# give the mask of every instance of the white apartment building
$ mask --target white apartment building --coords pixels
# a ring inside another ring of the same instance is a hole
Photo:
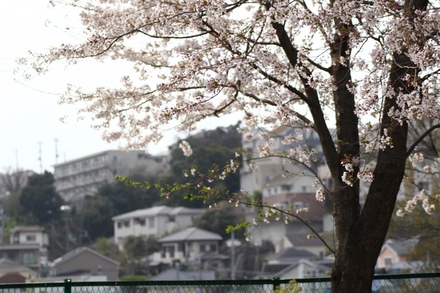
[[[141,150],[137,151],[109,150],[55,165],[54,170],[55,186],[57,191],[65,201],[72,204],[76,204],[81,202],[85,195],[91,195],[95,194],[103,183],[114,181],[115,175],[126,176],[130,176],[135,172],[146,175],[157,175],[166,172],[169,166],[167,156],[152,156]]]
[[[281,157],[276,157],[260,158],[257,149],[259,145],[264,145],[265,141],[261,139],[258,131],[254,131],[252,138],[250,140],[246,139],[246,135],[243,136],[242,147],[245,150],[250,150],[258,168],[252,168],[248,161],[249,157],[245,155],[243,159],[244,161],[243,167],[240,170],[240,187],[252,194],[255,191],[261,191],[274,177],[286,172],[299,175],[308,170],[299,163],[297,164]],[[281,126],[272,131],[266,133],[275,140],[273,148],[275,150],[288,153],[291,148],[301,148],[305,146],[312,149],[316,150],[318,160],[312,168],[317,169],[325,163],[322,157],[322,151],[317,134],[313,131],[307,130],[303,133],[299,132],[293,127]],[[298,138],[296,141],[286,145],[282,143],[283,138],[288,135]],[[303,187],[310,182],[304,182]],[[311,181],[306,179],[306,181]]]
[[[159,238],[165,235],[184,229],[193,225],[193,220],[207,210],[205,209],[196,209],[181,207],[156,206],[150,208],[137,210],[113,217],[114,225],[114,235],[115,243],[122,251],[125,238],[129,236],[139,236]]]

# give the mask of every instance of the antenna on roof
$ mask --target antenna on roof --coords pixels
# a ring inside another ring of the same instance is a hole
[[[38,159],[40,163],[40,174],[44,173],[43,172],[42,159],[42,144],[43,143],[39,142],[39,157]]]
[[[19,166],[18,151],[18,149],[16,149],[15,154],[16,152],[15,156],[16,154],[16,172],[18,172]]]
[[[55,164],[59,163],[58,162],[59,153],[58,152],[58,141],[60,141],[56,138],[54,139],[55,143]]]

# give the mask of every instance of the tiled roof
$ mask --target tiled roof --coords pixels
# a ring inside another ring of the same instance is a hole
[[[155,281],[160,280],[166,281],[177,280],[215,280],[215,272],[213,271],[187,271],[181,270],[177,271],[175,268],[171,268],[167,270],[158,274],[158,275],[154,276],[150,279]]]
[[[216,241],[222,240],[222,237],[218,234],[212,232],[197,228],[193,227],[191,227],[170,235],[162,238],[157,241],[161,243],[170,242],[192,241],[209,240],[218,240]]]
[[[89,252],[98,256],[110,262],[115,264],[119,264],[120,263],[108,257],[103,255],[92,249],[83,246],[83,247],[76,248],[75,250],[71,251],[64,255],[54,260],[53,263],[55,266],[68,260],[73,258],[78,255],[88,251]]]
[[[194,209],[183,207],[174,207],[176,208],[165,206],[156,206],[148,208],[137,210],[116,216],[112,218],[113,221],[118,220],[131,219],[139,217],[149,217],[159,215],[169,215],[192,214],[199,214],[203,213],[206,209]]]
[[[285,237],[294,247],[302,247],[306,246],[308,247],[312,246],[315,247],[320,246],[324,246],[324,245],[321,240],[315,237],[309,239],[307,236],[309,234],[286,234]]]
[[[418,239],[412,239],[402,240],[390,239],[386,241],[385,245],[387,245],[393,249],[397,254],[401,256],[403,255],[407,255],[416,245],[418,243]]]

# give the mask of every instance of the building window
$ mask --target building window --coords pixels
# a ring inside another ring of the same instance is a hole
[[[295,210],[299,210],[303,208],[303,203],[301,202],[294,202],[294,208]]]
[[[26,239],[27,242],[36,241],[36,235],[28,235],[27,234]]]
[[[149,226],[149,228],[154,228],[155,224],[155,219],[152,217],[151,216],[148,220]]]
[[[124,221],[124,227],[130,227],[130,221],[126,220],[128,221]]]
[[[175,216],[173,215],[169,215],[169,221],[171,222],[175,222]]]
[[[23,264],[26,265],[35,264],[37,263],[36,258],[34,253],[33,253],[28,252],[23,254]]]
[[[384,259],[385,265],[388,269],[392,264],[392,258],[386,258]]]
[[[205,252],[216,251],[216,245],[214,244],[200,244],[200,250],[201,252]]]
[[[139,223],[141,226],[145,226],[146,225],[146,221],[144,217],[143,219],[139,219]]]
[[[120,228],[118,229],[122,228],[122,222],[117,222],[117,228]]]

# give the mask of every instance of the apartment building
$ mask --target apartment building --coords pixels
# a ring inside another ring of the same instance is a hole
[[[141,150],[135,151],[108,150],[55,165],[54,169],[55,187],[65,201],[72,204],[77,204],[81,202],[85,195],[91,195],[95,194],[100,186],[105,183],[114,181],[115,175],[126,176],[131,176],[134,172],[148,176],[161,174],[167,171],[168,167],[168,156],[153,156]]]

